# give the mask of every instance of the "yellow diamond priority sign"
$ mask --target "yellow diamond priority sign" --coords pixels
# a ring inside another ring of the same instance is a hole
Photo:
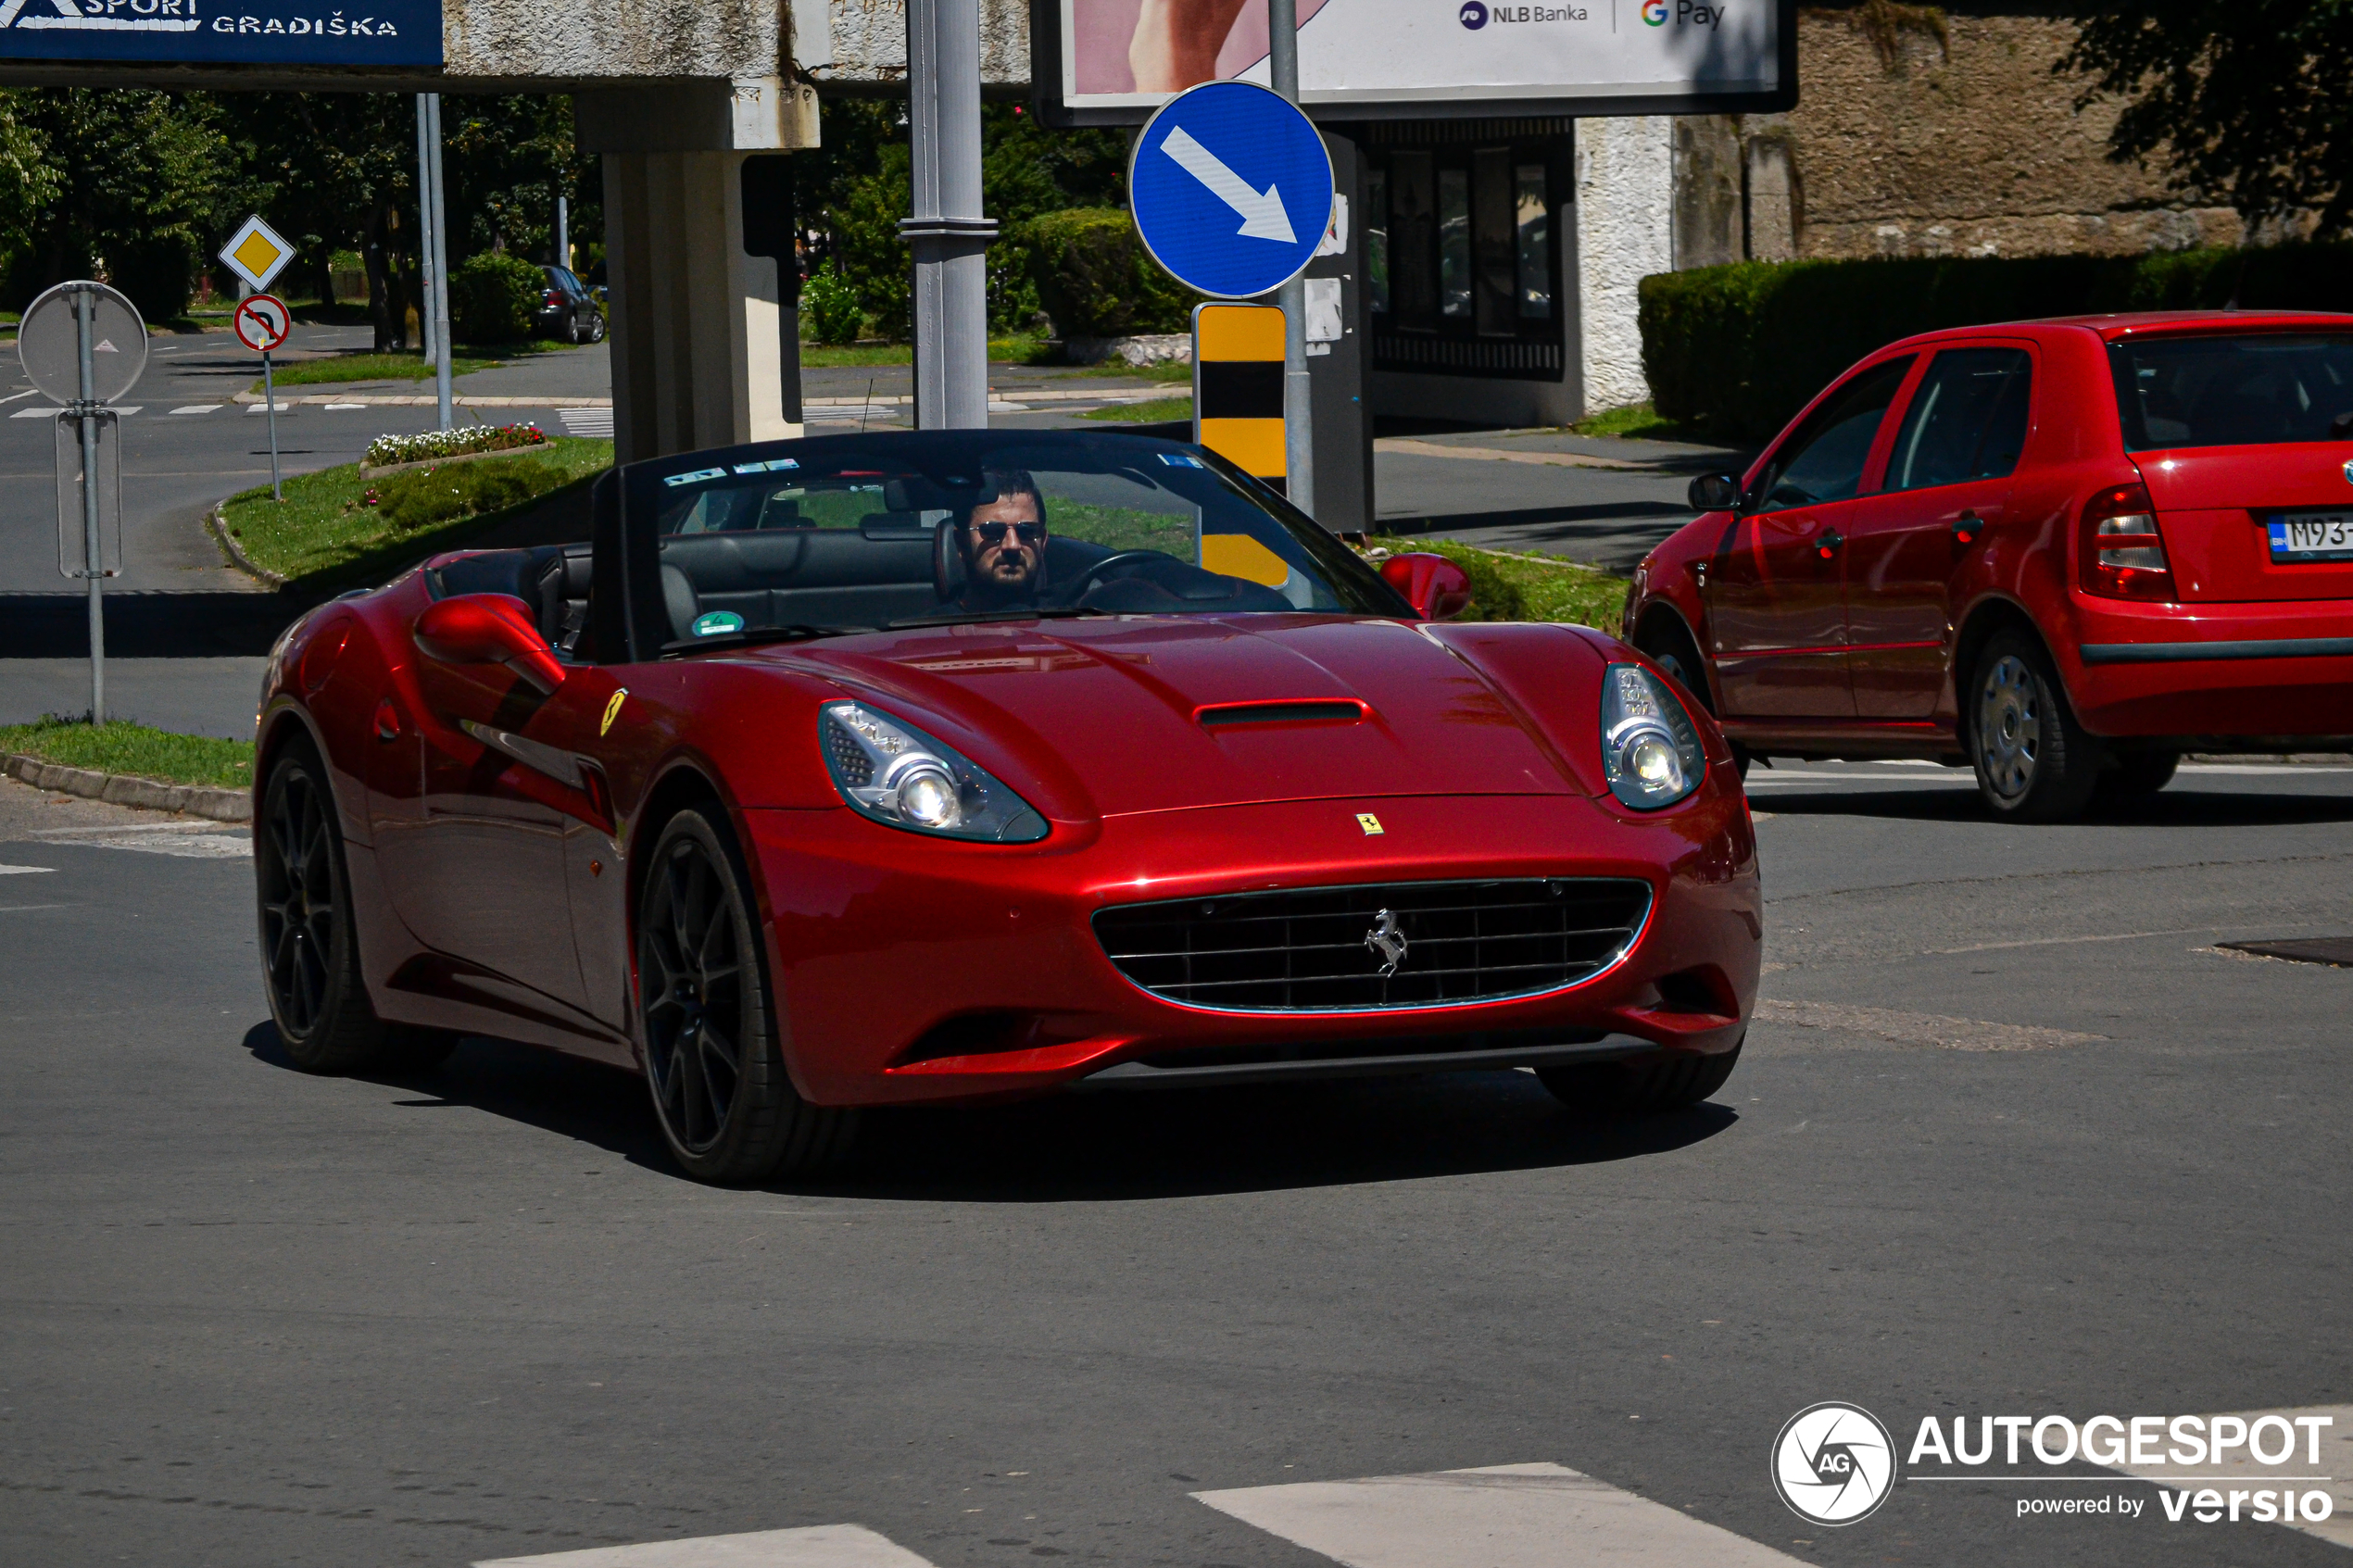
[[[253,215],[239,227],[218,254],[220,258],[256,292],[266,292],[271,281],[295,256],[294,247],[262,220],[259,215]]]

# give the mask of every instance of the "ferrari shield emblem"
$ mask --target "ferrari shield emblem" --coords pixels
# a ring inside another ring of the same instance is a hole
[[[604,710],[599,729],[600,738],[610,732],[628,695],[625,687],[614,691]]]
[[[1377,816],[1371,813],[1360,813],[1356,815],[1357,822],[1365,835],[1382,835],[1386,831]]]

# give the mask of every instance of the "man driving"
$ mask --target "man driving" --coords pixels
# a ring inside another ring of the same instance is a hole
[[[959,543],[963,560],[964,589],[961,608],[979,611],[1035,605],[1045,586],[1047,530],[1042,498],[1035,479],[1026,470],[987,470],[983,483],[996,490],[996,499],[974,507],[960,529]]]

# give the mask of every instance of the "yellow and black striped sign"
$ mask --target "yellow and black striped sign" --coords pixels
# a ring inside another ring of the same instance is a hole
[[[1279,307],[1203,303],[1193,313],[1195,441],[1281,492],[1286,488],[1287,468],[1284,418],[1284,315]]]

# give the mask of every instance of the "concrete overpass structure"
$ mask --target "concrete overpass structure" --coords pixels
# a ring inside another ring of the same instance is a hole
[[[0,83],[398,92],[572,92],[582,150],[603,155],[617,436],[623,458],[798,433],[798,360],[792,358],[789,185],[774,160],[821,143],[823,95],[905,94],[909,76],[907,0],[443,0],[437,67],[413,22],[399,45],[410,60],[371,64],[368,47],[342,33],[307,51],[295,19],[327,26],[308,0],[0,0]],[[1548,381],[1472,380],[1376,370],[1367,380],[1368,407],[1525,421],[1560,420],[1643,396],[1631,291],[1642,274],[1673,267],[1670,122],[1655,117],[1577,122],[1575,191],[1556,190],[1561,366]],[[979,0],[979,85],[990,95],[1021,96],[1031,87],[1028,0]],[[175,60],[28,57],[70,36],[120,51],[152,49]],[[306,57],[190,58],[194,43]],[[433,0],[378,0],[374,11],[433,18]],[[196,30],[161,36],[162,18],[184,6]],[[965,237],[962,251],[976,259],[986,238]],[[243,30],[226,45],[210,34]]]

